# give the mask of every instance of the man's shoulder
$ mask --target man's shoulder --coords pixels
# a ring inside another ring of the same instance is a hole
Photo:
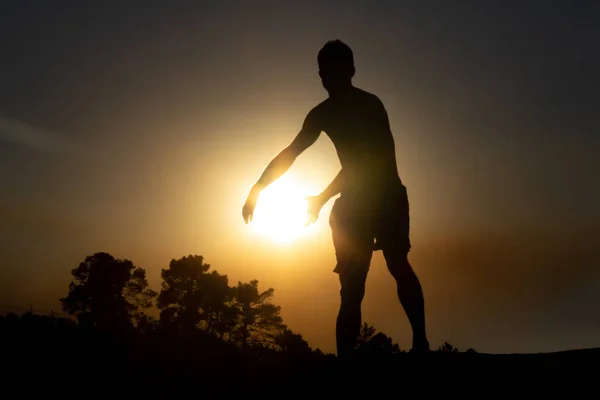
[[[307,119],[313,120],[315,121],[322,120],[325,116],[329,107],[330,101],[329,97],[319,103],[310,110],[307,115]]]
[[[310,113],[320,113],[325,111],[328,107],[331,102],[331,100],[330,98],[326,98],[311,109]]]
[[[383,105],[382,101],[376,94],[372,93],[360,88],[355,88],[358,92],[363,98],[366,101],[374,103],[374,104]]]

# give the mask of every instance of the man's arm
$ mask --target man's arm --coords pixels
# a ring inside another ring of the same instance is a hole
[[[323,206],[334,196],[342,192],[343,187],[345,184],[345,172],[342,168],[329,185],[319,195],[307,197],[308,205],[308,213],[309,217],[307,223],[311,223],[316,221]]]
[[[321,192],[318,196],[323,204],[324,205],[330,199],[336,195],[342,192],[342,189],[345,183],[345,172],[342,168],[336,176],[332,181],[327,187],[326,189]]]
[[[246,223],[252,219],[253,211],[261,191],[287,172],[299,155],[316,142],[322,130],[321,125],[315,114],[315,108],[307,116],[304,122],[301,130],[290,144],[279,153],[268,165],[252,188],[243,209],[243,216]]]

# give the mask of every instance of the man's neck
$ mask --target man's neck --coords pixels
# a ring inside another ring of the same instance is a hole
[[[329,96],[335,98],[344,96],[351,92],[355,89],[351,82],[349,82],[349,83],[341,85],[333,90],[329,91]]]

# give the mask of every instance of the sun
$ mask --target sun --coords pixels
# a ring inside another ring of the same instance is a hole
[[[257,233],[266,237],[273,241],[281,243],[289,243],[301,236],[313,231],[314,224],[305,226],[308,218],[307,209],[308,205],[304,197],[312,194],[306,188],[301,185],[291,176],[284,175],[261,192],[254,213],[252,223],[253,230]]]

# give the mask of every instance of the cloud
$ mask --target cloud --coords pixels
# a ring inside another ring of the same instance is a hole
[[[12,119],[0,116],[0,139],[13,144],[22,146],[39,151],[56,154],[73,154],[76,150],[76,146],[64,137],[58,134],[42,129],[37,128],[29,124]]]

